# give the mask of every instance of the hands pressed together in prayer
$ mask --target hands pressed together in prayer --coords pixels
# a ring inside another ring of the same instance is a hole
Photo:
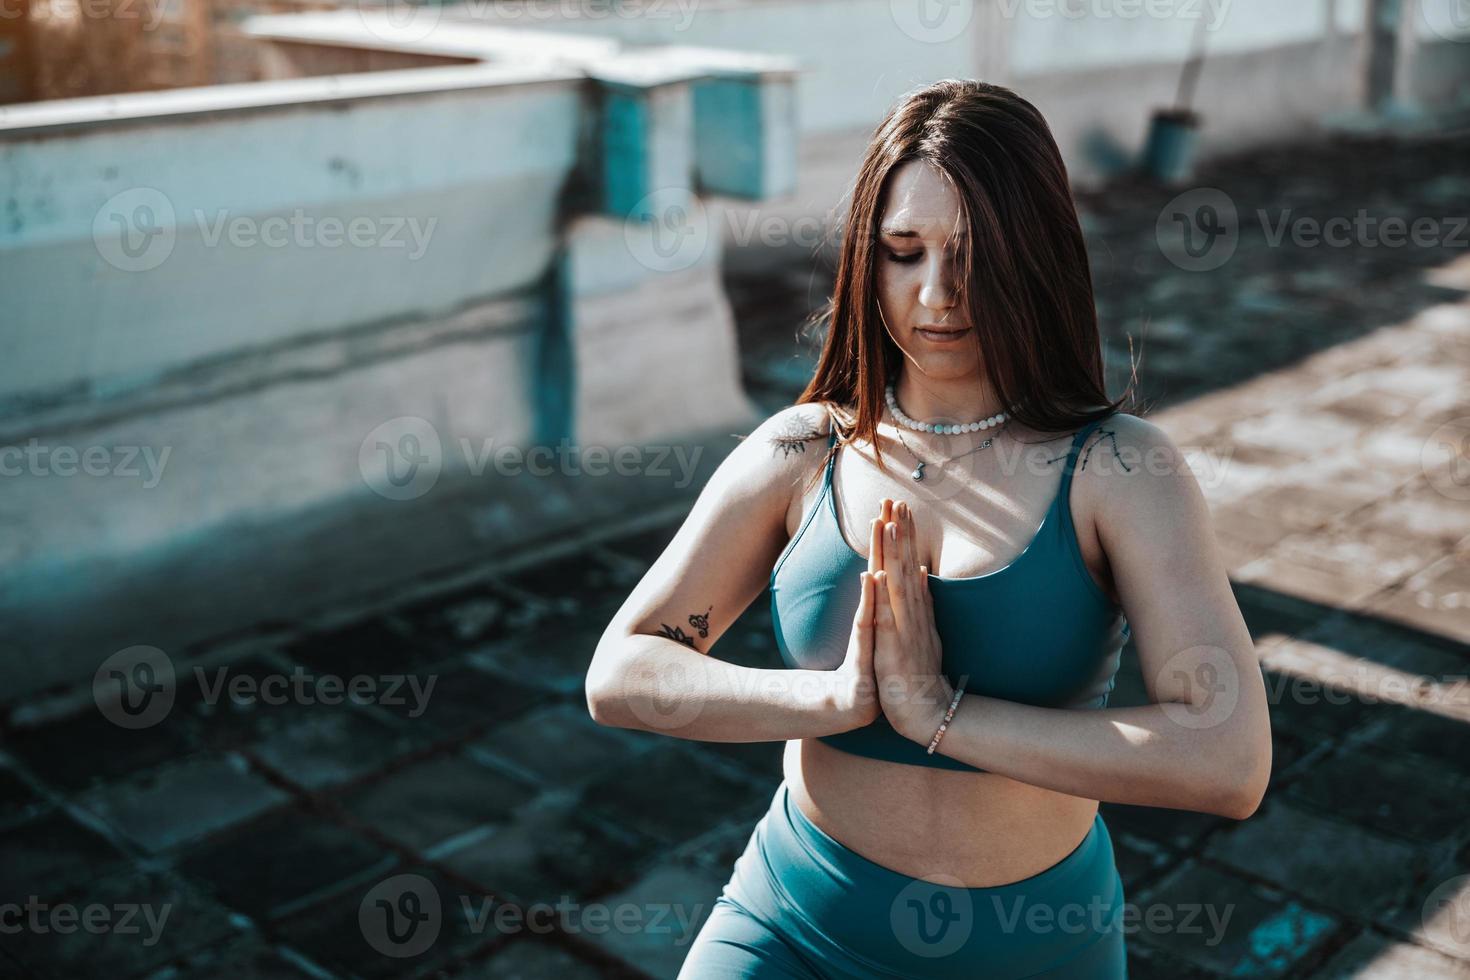
[[[850,692],[841,708],[854,729],[873,722],[881,712],[896,731],[913,741],[927,744],[941,721],[955,690],[941,671],[942,646],[935,626],[927,566],[916,564],[914,515],[906,502],[885,498],[880,505],[880,516],[871,521],[868,569],[861,573],[861,596],[844,662],[838,669],[849,678],[844,688]]]

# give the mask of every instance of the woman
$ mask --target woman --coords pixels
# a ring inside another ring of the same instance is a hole
[[[1263,682],[1209,525],[1206,503],[1179,450],[1161,430],[1108,401],[1085,249],[1059,150],[1035,107],[1004,87],[950,79],[909,94],[880,124],[860,168],[848,212],[820,364],[798,403],[767,420],[720,465],[679,532],[610,624],[587,675],[588,706],[598,722],[708,741],[786,740],[783,781],[686,958],[682,977],[1124,977],[1124,898],[1099,800],[1250,816],[1270,778],[1270,736]],[[784,670],[748,669],[704,655],[768,583]],[[1153,704],[1106,708],[1119,655],[1131,629]]]

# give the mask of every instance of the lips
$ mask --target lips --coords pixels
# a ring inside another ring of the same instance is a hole
[[[948,327],[942,329],[920,326],[916,326],[915,330],[920,336],[937,343],[944,343],[953,342],[969,332],[969,327],[958,328]]]

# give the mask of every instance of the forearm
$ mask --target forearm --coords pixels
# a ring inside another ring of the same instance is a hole
[[[611,667],[601,678],[589,673],[587,691],[589,709],[599,724],[650,731],[692,740],[726,742],[775,741],[832,734],[844,730],[838,707],[837,672],[821,670],[747,668],[714,658],[666,638],[640,634],[627,637],[609,660]]]
[[[1016,780],[1084,798],[1110,802],[1174,808],[1234,816],[1254,808],[1246,805],[1261,777],[1259,760],[1244,760],[1232,747],[1243,741],[1226,725],[1193,728],[1173,720],[1162,704],[1089,710],[1047,708],[965,693],[935,752]],[[1264,767],[1269,775],[1269,754]]]

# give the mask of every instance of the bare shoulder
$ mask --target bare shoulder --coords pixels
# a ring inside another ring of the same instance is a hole
[[[788,406],[774,413],[743,439],[741,450],[747,457],[746,464],[779,479],[798,479],[812,468],[814,460],[823,458],[833,421],[824,405],[808,403]]]
[[[1124,413],[1116,413],[1102,421],[1090,432],[1080,448],[1078,463],[1078,473],[1091,471],[1095,478],[1116,477],[1116,482],[1135,484],[1145,476],[1158,475],[1167,470],[1172,474],[1182,465],[1187,465],[1183,453],[1166,431],[1150,420]]]
[[[1208,508],[1187,456],[1166,431],[1150,420],[1120,412],[1098,423],[1080,447],[1075,480],[1091,500],[1100,534],[1127,532],[1164,534],[1179,530],[1179,522],[1197,523],[1208,518]]]
[[[762,507],[780,515],[783,523],[786,506],[807,478],[821,466],[831,428],[831,418],[822,404],[800,404],[785,407],[766,418],[753,431],[738,437],[741,441],[720,466],[711,482],[740,497],[763,501]]]
[[[805,454],[814,447],[822,448],[831,432],[831,417],[826,408],[820,404],[806,403],[785,407],[767,418],[749,437],[767,448],[773,457],[787,459],[797,454]]]

